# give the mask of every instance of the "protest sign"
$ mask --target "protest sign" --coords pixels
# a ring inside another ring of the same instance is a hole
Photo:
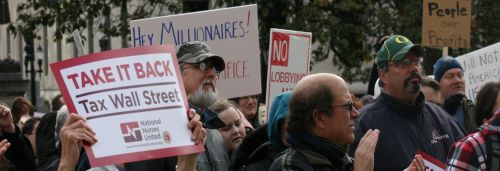
[[[423,0],[423,13],[422,36],[422,44],[425,46],[441,46],[457,48],[470,48],[470,42],[471,18],[472,11],[471,4],[471,0]]]
[[[437,159],[424,152],[420,151],[419,151],[416,153],[422,156],[425,168],[424,170],[433,171],[445,171],[446,169],[446,165]]]
[[[456,59],[462,66],[464,70],[464,76],[466,92],[466,96],[470,99],[475,102],[477,93],[478,93],[482,86],[488,82],[495,81],[500,81],[500,53],[499,55],[500,47],[500,43],[497,43],[486,47],[469,53],[458,57]]]
[[[275,96],[282,92],[294,90],[293,89],[300,79],[309,74],[309,70],[311,51],[312,34],[309,32],[303,32],[287,30],[277,29],[272,28],[270,32],[268,70],[266,98],[267,112],[269,112],[273,100]]]
[[[260,54],[258,38],[259,34],[258,26],[257,5],[243,6],[205,11],[152,18],[130,21],[131,45],[135,47],[152,45],[171,44],[180,45],[192,41],[199,41],[206,42],[214,53],[222,57],[226,63],[226,68],[217,78],[217,88],[221,97],[228,98],[259,94],[261,93]]]
[[[86,151],[92,167],[171,156],[194,153],[203,151],[203,144],[195,145],[191,138],[191,132],[187,127],[188,122],[187,111],[187,100],[173,46],[151,46],[147,47],[122,49],[92,54],[55,63],[50,65],[62,94],[70,112],[77,113],[87,118],[87,123],[96,133],[97,143],[90,147],[86,146]]]

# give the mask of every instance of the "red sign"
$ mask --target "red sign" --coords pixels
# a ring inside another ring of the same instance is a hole
[[[271,63],[272,65],[283,66],[288,66],[289,53],[290,37],[286,34],[277,32],[273,32],[272,36],[273,36],[272,40],[273,40],[272,44],[271,55]]]

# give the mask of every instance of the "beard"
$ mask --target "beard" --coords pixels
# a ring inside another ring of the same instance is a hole
[[[422,84],[421,82],[422,78],[420,75],[415,72],[413,72],[409,77],[404,80],[404,88],[406,92],[414,94],[420,92]],[[417,78],[419,80],[418,83],[411,82],[412,79],[414,79]]]
[[[208,107],[216,102],[218,98],[217,91],[215,88],[215,85],[213,80],[208,80],[208,79],[203,81],[195,92],[188,95],[188,101],[192,104],[198,107]],[[205,91],[203,87],[204,87],[205,84],[211,84],[213,89],[209,89],[208,91]]]

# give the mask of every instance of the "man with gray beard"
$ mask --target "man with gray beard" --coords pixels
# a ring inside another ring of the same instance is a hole
[[[213,79],[205,79],[207,80],[203,80],[202,84],[197,88],[195,92],[189,95],[188,96],[188,101],[193,105],[204,108],[209,106],[215,103],[216,102],[218,98],[217,89],[207,90],[209,91],[204,90],[203,86],[206,85],[210,85],[210,84],[215,86],[215,80]]]
[[[215,86],[216,81],[215,80],[216,75],[225,69],[225,62],[220,56],[213,54],[207,44],[200,42],[189,42],[179,46],[177,53],[177,57],[183,81],[184,88],[188,98],[188,102],[196,108],[200,108],[202,109],[211,105],[217,100],[217,92]],[[177,161],[177,157],[173,157],[143,161],[139,162],[125,164],[126,170],[141,170],[148,171],[153,170],[172,171],[176,171],[176,165],[183,170],[193,170],[197,167],[195,163],[205,159],[207,157],[204,157],[208,150],[219,149],[215,147],[210,147],[209,144],[223,144],[222,138],[220,138],[220,142],[213,142],[213,140],[218,140],[218,138],[214,139],[215,135],[212,135],[213,130],[206,129],[207,137],[209,137],[205,144],[206,152],[200,153],[200,157],[198,159],[198,154],[183,156],[182,161],[179,155],[179,161]],[[197,114],[202,114],[199,110]]]

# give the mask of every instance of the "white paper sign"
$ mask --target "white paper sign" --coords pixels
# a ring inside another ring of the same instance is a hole
[[[77,113],[87,118],[87,123],[96,133],[97,143],[90,147],[85,147],[92,167],[111,164],[136,161],[198,152],[203,150],[203,145],[195,145],[191,138],[191,132],[187,127],[188,122],[187,113],[187,102],[182,81],[173,46],[151,46],[149,47],[121,49],[92,54],[51,64],[51,68],[70,112]]]
[[[464,76],[466,92],[466,96],[470,99],[475,102],[477,93],[478,93],[482,86],[488,82],[500,80],[500,43],[497,43],[486,47],[469,53],[458,57],[456,59],[462,66],[464,70]]]
[[[212,52],[222,57],[226,63],[226,68],[217,78],[217,88],[221,97],[228,98],[259,94],[261,93],[260,54],[258,38],[259,38],[257,9],[257,5],[243,6],[205,11],[175,15],[145,19],[136,20],[130,21],[131,45],[134,47],[167,44],[173,44],[177,46],[192,41],[199,41],[206,42],[210,47]]]
[[[266,97],[267,110],[269,113],[274,97],[282,92],[294,90],[293,89],[300,79],[309,74],[309,67],[310,63],[312,34],[309,32],[303,32],[278,29],[271,28],[270,38],[268,66],[268,73]]]

